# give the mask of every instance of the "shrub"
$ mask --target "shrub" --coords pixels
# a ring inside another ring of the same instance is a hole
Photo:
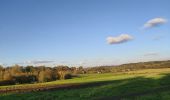
[[[70,74],[65,74],[64,78],[67,79],[71,79],[72,77],[72,75]]]
[[[12,80],[2,80],[4,81],[0,81],[0,86],[9,85],[14,85],[16,83]]]
[[[13,79],[14,82],[17,83],[21,84],[26,83],[32,83],[37,81],[37,79],[35,75],[21,75],[19,76],[14,76]]]

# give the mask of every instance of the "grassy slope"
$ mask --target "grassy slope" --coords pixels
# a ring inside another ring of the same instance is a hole
[[[119,73],[115,74],[111,73],[107,74],[93,74],[83,75],[79,78],[72,79],[68,80],[65,80],[50,82],[39,84],[34,84],[16,85],[15,87],[26,87],[24,86],[30,87],[44,85],[65,84],[74,83],[97,82],[96,86],[92,86],[79,88],[71,89],[67,89],[52,91],[36,92],[21,94],[12,94],[2,95],[0,96],[0,100],[41,100],[39,99],[46,100],[53,100],[57,99],[62,100],[75,100],[100,99],[109,98],[113,99],[119,97],[125,97],[125,99],[129,99],[128,98],[132,99],[137,98],[141,100],[149,99],[147,100],[149,100],[153,98],[157,100],[163,99],[166,100],[170,97],[170,90],[168,91],[166,86],[170,86],[170,68],[167,68],[163,69],[151,69],[136,71],[134,71],[126,73]],[[13,87],[14,86],[2,86],[0,89]],[[144,93],[144,92],[149,90],[149,92],[148,93]],[[160,86],[163,89],[159,90]],[[166,92],[165,90],[164,92],[164,87],[165,87]]]

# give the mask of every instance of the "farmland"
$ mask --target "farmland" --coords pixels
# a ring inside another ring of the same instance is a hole
[[[13,92],[8,92],[6,93],[2,92],[0,98],[0,100],[41,100],[39,99],[46,100],[71,100],[85,100],[90,99],[88,100],[99,99],[115,99],[115,100],[119,99],[132,100],[130,99],[148,100],[152,99],[157,100],[166,100],[170,98],[170,68],[161,68],[157,69],[147,69],[134,71],[124,72],[113,73],[93,74],[82,74],[78,77],[72,78],[74,79],[60,80],[50,82],[31,84],[21,84],[17,85],[1,86],[0,89],[1,91],[6,89],[11,91]]]
[[[170,0],[0,0],[0,100],[170,100],[170,32]]]

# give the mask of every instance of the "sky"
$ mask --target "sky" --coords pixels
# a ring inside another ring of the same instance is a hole
[[[170,60],[170,22],[169,24],[170,16],[170,1],[168,0],[0,0],[0,64],[5,65],[11,65],[16,64],[27,65],[31,64],[38,65],[44,64],[45,65],[58,65],[81,66],[115,65],[119,64],[135,62],[158,60]]]

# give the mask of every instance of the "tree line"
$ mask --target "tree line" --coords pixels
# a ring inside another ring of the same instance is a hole
[[[90,74],[97,73],[99,74],[104,73],[108,73],[125,72],[137,70],[144,69],[163,68],[170,68],[170,60],[167,61],[155,61],[145,62],[133,63],[125,64],[114,66],[105,66],[89,67],[83,68],[82,66],[78,67],[74,67],[62,66],[51,67],[39,66],[38,67],[32,66],[22,66],[16,65],[8,67],[6,67],[0,66],[0,85],[19,84],[27,83],[46,82],[58,80],[69,79],[76,76],[79,76],[79,74]]]
[[[32,66],[27,66],[25,67],[17,65],[13,65],[15,66],[6,67],[0,66],[0,85],[18,84],[29,83],[42,82],[46,82],[58,80],[69,79],[77,75],[77,74],[81,74],[85,73],[84,69],[81,67],[76,68],[76,67],[61,66],[51,67],[40,66],[36,67]]]

